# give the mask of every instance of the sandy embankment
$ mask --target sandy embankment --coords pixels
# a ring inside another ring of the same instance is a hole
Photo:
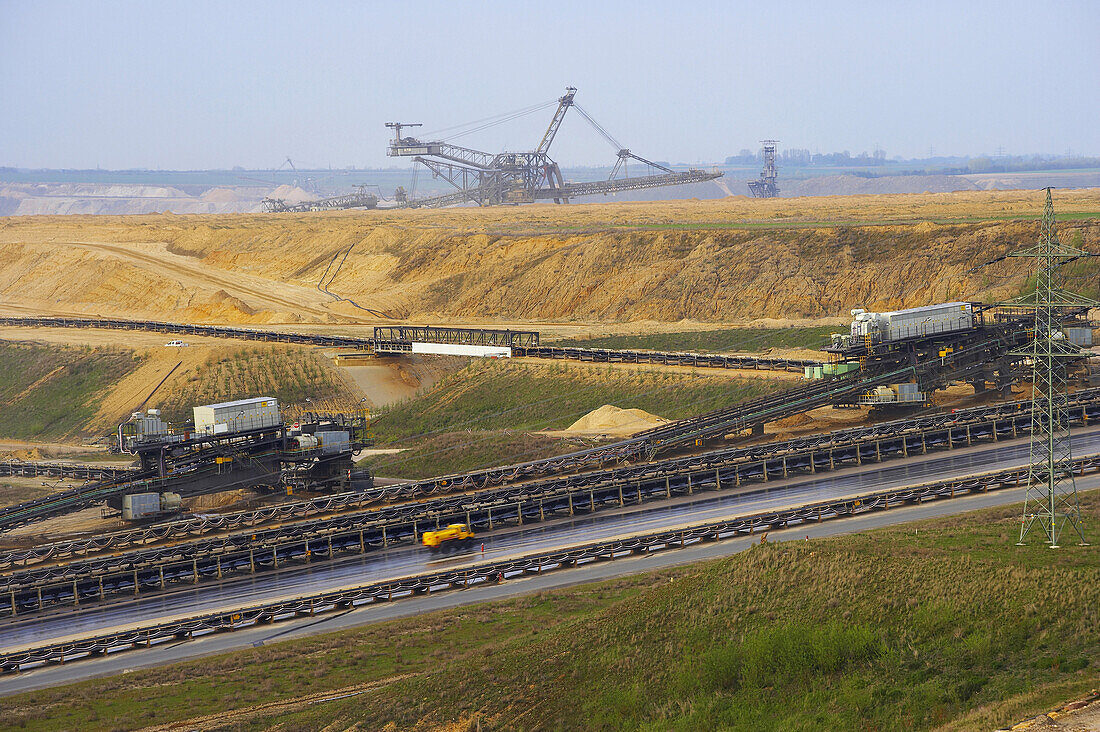
[[[610,436],[623,437],[668,423],[668,420],[635,408],[622,409],[613,405],[604,405],[579,418],[567,428],[562,430],[544,431],[535,433],[555,437],[583,437]]]
[[[561,324],[693,321],[718,325],[770,318],[788,322],[839,316],[853,307],[892,309],[961,297],[997,299],[1013,293],[1026,274],[1024,265],[1013,260],[973,275],[972,268],[1036,236],[1043,200],[1033,191],[983,192],[752,200],[677,201],[481,209],[345,212],[293,215],[250,215],[94,217],[10,217],[0,231],[0,308],[43,313],[73,313],[211,322],[312,324],[377,322],[381,316],[421,322],[540,323]],[[1059,192],[1060,235],[1075,246],[1100,250],[1100,190]]]

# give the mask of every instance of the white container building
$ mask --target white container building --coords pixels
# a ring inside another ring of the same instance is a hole
[[[867,312],[861,309],[852,310],[854,320],[851,325],[851,334],[854,344],[869,336],[873,342],[889,342],[971,329],[975,324],[973,305],[967,301],[947,303],[882,313]]]
[[[196,433],[215,434],[228,434],[278,426],[282,422],[277,400],[271,397],[260,397],[193,407],[195,427]]]

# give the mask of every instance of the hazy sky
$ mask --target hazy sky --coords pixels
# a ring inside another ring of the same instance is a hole
[[[421,121],[429,131],[552,100],[569,84],[580,88],[576,100],[627,147],[648,158],[692,163],[718,161],[765,138],[779,138],[780,146],[857,152],[880,146],[890,155],[977,154],[1003,148],[1009,154],[1037,152],[1100,154],[1100,2],[925,2],[781,2],[602,1],[420,2],[187,1],[71,2],[0,0],[0,165],[31,167],[177,168],[276,167],[289,155],[301,167],[395,165],[385,156],[386,120]],[[564,165],[611,163],[614,151],[571,112],[551,153]],[[524,120],[455,141],[492,151],[532,149],[550,118],[549,108]]]

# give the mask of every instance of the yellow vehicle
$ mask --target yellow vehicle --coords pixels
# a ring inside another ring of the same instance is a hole
[[[465,524],[452,524],[442,529],[424,532],[421,537],[422,543],[434,553],[455,551],[472,547],[475,536],[474,532]]]

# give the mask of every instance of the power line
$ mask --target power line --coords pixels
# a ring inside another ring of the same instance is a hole
[[[1041,532],[1046,543],[1052,548],[1059,547],[1059,536],[1067,529],[1086,545],[1073,469],[1066,387],[1068,362],[1082,358],[1081,352],[1068,341],[1062,328],[1062,321],[1067,312],[1083,309],[1086,313],[1096,302],[1065,290],[1061,268],[1065,264],[1094,254],[1062,244],[1057,239],[1051,190],[1048,186],[1039,242],[1036,246],[1008,253],[1008,257],[1028,258],[1035,261],[1036,273],[1034,291],[1001,305],[1008,307],[1028,308],[1034,311],[1034,336],[1032,342],[1016,353],[1031,360],[1033,390],[1031,411],[1030,464],[1018,544],[1024,544],[1033,531]]]
[[[528,115],[547,108],[558,103],[554,100],[500,115],[495,116],[437,131],[426,133],[425,137],[431,137],[449,130],[461,130],[471,125],[477,125],[469,129],[449,135],[443,138],[444,141],[457,139]]]

